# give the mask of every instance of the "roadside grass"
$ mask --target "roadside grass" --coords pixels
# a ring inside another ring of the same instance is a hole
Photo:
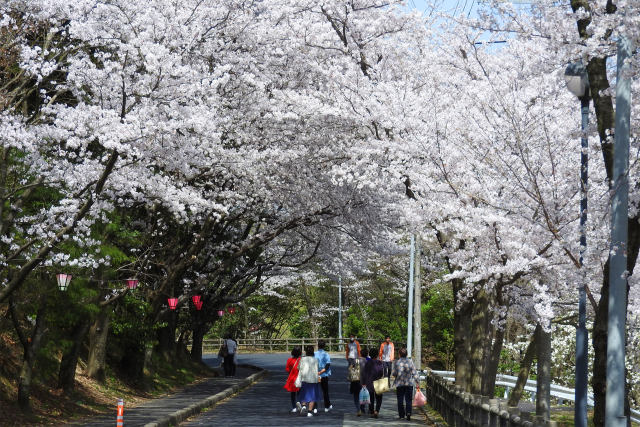
[[[59,363],[59,355],[46,355],[47,359],[44,363],[36,365],[31,397],[32,413],[28,414],[23,413],[17,404],[17,380],[21,366],[22,350],[18,343],[7,334],[0,334],[0,410],[3,415],[2,426],[40,426],[65,424],[73,421],[90,420],[92,416],[113,413],[115,418],[118,398],[125,401],[125,410],[139,405],[151,399],[176,392],[185,386],[218,375],[215,371],[201,364],[192,362],[186,356],[169,361],[159,358],[153,359],[150,370],[140,384],[127,381],[116,371],[107,367],[104,384],[84,375],[86,365],[80,360],[77,370],[75,390],[69,395],[65,395],[57,386],[57,367]]]

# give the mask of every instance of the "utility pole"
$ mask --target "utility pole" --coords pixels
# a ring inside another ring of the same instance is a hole
[[[617,68],[614,154],[613,175],[613,196],[611,204],[611,229],[609,285],[607,351],[605,422],[606,427],[626,427],[627,419],[624,412],[625,392],[625,367],[626,323],[627,257],[628,225],[628,194],[629,186],[628,177],[629,155],[631,88],[629,75],[631,66],[630,59],[634,44],[626,36],[621,35],[617,44]]]
[[[339,277],[338,280],[338,293],[339,291],[338,300],[339,309],[338,316],[338,332],[339,346],[339,350],[342,351],[343,350],[342,339],[342,334],[343,336],[342,329],[342,294],[341,277]]]
[[[414,337],[413,350],[414,354],[413,361],[416,369],[421,370],[421,242],[420,235],[416,233],[414,256],[415,254],[414,267],[414,322],[413,326],[414,330]]]
[[[415,237],[412,233],[411,239],[410,256],[408,295],[408,299],[407,332],[407,351],[408,357],[412,357],[412,349],[413,315],[412,311],[413,307],[414,287],[414,253]]]

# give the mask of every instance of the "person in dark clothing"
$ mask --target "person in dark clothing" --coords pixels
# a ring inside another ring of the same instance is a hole
[[[378,416],[382,401],[382,395],[375,393],[373,382],[378,379],[382,378],[384,375],[384,363],[378,359],[379,355],[379,349],[375,348],[371,348],[368,355],[372,358],[366,363],[364,370],[363,383],[367,388],[370,395],[369,414],[378,419]]]
[[[359,399],[359,393],[363,386],[364,382],[363,378],[364,372],[364,368],[367,362],[366,357],[368,354],[368,350],[365,348],[361,348],[361,356],[355,359],[354,360],[353,365],[358,365],[357,371],[359,372],[359,376],[358,380],[352,380],[350,383],[350,392],[353,396],[355,406],[357,412],[357,416],[361,416],[364,411],[364,405],[361,405]]]
[[[227,354],[224,356],[224,367],[225,377],[231,377],[235,376],[236,372],[236,364],[237,342],[230,334],[225,337],[224,344],[227,350]]]

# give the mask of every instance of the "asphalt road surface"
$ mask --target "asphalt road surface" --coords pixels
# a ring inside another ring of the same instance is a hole
[[[329,392],[333,409],[329,412],[325,412],[323,402],[319,404],[318,413],[312,417],[304,417],[290,413],[290,394],[283,388],[287,375],[284,367],[289,354],[284,352],[276,354],[238,354],[238,362],[251,364],[270,370],[270,375],[234,397],[223,401],[204,413],[179,425],[183,426],[285,426],[310,425],[333,426],[400,426],[425,425],[425,417],[414,409],[411,421],[399,420],[397,412],[397,402],[395,392],[391,391],[384,394],[381,410],[377,419],[365,415],[357,417],[352,395],[349,392],[349,384],[346,379],[347,371],[347,363],[343,354],[331,353],[332,361],[331,365],[332,375],[329,381]],[[216,358],[212,356],[205,356],[205,361],[216,365]]]

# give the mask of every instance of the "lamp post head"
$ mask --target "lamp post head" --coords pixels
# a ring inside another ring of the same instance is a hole
[[[66,291],[73,275],[61,273],[56,275],[58,286],[61,291]]]
[[[587,70],[582,61],[580,61],[569,64],[565,71],[564,76],[565,82],[568,89],[572,94],[579,98],[582,98],[589,95],[589,83]]]

